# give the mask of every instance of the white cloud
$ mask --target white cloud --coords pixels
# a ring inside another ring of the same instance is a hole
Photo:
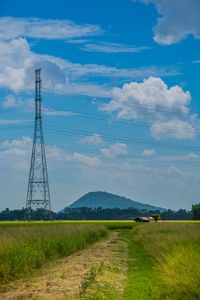
[[[5,101],[2,104],[2,105],[5,109],[13,107],[17,108],[15,109],[20,109],[24,111],[25,112],[32,112],[35,110],[34,103],[34,99],[32,99],[22,100],[21,97],[16,98],[11,94],[9,94],[9,95],[5,97]],[[56,110],[52,108],[49,108],[42,105],[42,112],[44,115],[55,116],[71,116],[78,115],[78,113],[62,110]]]
[[[32,98],[23,99],[20,96],[16,97],[12,94],[8,94],[4,99],[3,103],[2,101],[2,106],[4,109],[8,109],[13,108],[21,110],[28,112],[33,112],[35,108],[34,105],[34,99]]]
[[[5,97],[5,102],[3,102],[2,106],[5,108],[14,107],[16,104],[16,100],[14,96],[13,95],[9,95]]]
[[[153,159],[156,161],[176,161],[174,162],[179,161],[183,161],[187,160],[185,161],[192,160],[190,161],[197,160],[199,157],[200,156],[196,154],[191,152],[192,153],[189,153],[185,155],[169,156],[163,156],[155,158]]]
[[[191,159],[196,159],[200,157],[196,154],[194,153],[190,153],[184,157]]]
[[[71,155],[66,155],[66,159],[70,161],[74,161],[76,163],[85,165],[90,167],[94,167],[98,166],[101,162],[99,158],[94,156],[93,157],[91,156],[86,155],[78,153],[74,153]]]
[[[190,178],[194,179],[199,180],[199,175],[196,175],[181,169],[174,166],[170,166],[166,171],[166,175],[178,175],[186,178]]]
[[[81,139],[80,142],[83,143],[88,144],[92,144],[96,145],[101,144],[104,142],[100,134],[96,133],[95,132],[92,136],[88,136]]]
[[[42,109],[42,111],[44,115],[57,116],[74,116],[79,114],[71,112],[69,111],[65,111],[57,110],[50,108],[52,109],[43,106]]]
[[[200,11],[200,0],[176,0],[172,1],[166,0],[140,0],[141,2],[146,3],[154,3],[158,11],[161,16],[158,20],[158,24],[154,28],[154,39],[158,44],[165,45],[170,45],[178,42],[184,39],[189,35],[193,35],[196,39],[200,39],[200,17],[199,19]]]
[[[60,148],[55,145],[47,145],[45,146],[46,150],[46,154],[47,160],[58,161],[64,162],[65,158],[65,152]]]
[[[195,128],[189,122],[183,121],[179,119],[176,118],[165,122],[158,122],[154,123],[151,127],[151,131],[153,136],[158,139],[162,138],[164,136],[165,138],[170,137],[180,140],[183,139],[194,139],[195,137]]]
[[[47,20],[35,18],[22,18],[4,17],[0,17],[0,39],[7,40],[23,36],[23,37],[47,39],[65,39],[77,37],[89,36],[94,35],[101,34],[102,32],[101,28],[97,25],[77,25],[71,21],[65,20],[57,20],[47,19]]]
[[[116,142],[118,143],[116,143],[112,145],[108,148],[104,148],[100,150],[103,156],[110,158],[114,158],[120,156],[126,156],[128,153],[126,144],[120,143]]]
[[[148,79],[144,79],[142,83],[132,82],[128,84],[124,84],[122,88],[113,88],[111,101],[101,106],[100,109],[109,113],[115,112],[118,119],[141,121],[149,123],[151,127],[151,131],[154,137],[159,138],[171,137],[181,139],[193,139],[195,135],[194,122],[195,124],[195,115],[190,115],[188,105],[190,104],[191,98],[189,91],[184,92],[180,86],[174,86],[170,88],[159,78],[149,77]]]
[[[155,76],[165,76],[178,75],[179,73],[174,68],[165,68],[151,67],[136,69],[120,69],[103,65],[89,64],[84,65],[77,63],[72,63],[61,58],[48,55],[40,55],[32,52],[28,43],[25,38],[18,38],[18,39],[7,41],[0,41],[0,87],[6,87],[16,92],[21,90],[30,91],[34,89],[34,81],[35,77],[34,70],[40,66],[42,69],[42,88],[46,91],[62,94],[79,94],[94,97],[111,97],[111,89],[109,85],[97,84],[94,81],[90,83],[90,78],[98,77],[123,78],[142,78],[152,74]]]
[[[69,77],[73,80],[77,80],[78,78],[85,77],[103,77],[128,78],[132,79],[135,78],[142,78],[150,76],[150,75],[155,76],[169,76],[180,75],[181,73],[177,71],[177,69],[170,67],[165,67],[167,68],[153,66],[137,68],[137,69],[132,68],[126,69],[119,68],[102,65],[93,64],[89,64],[71,63],[70,61],[66,60],[60,58],[47,55],[42,55],[42,58],[52,62],[56,64],[67,73]]]
[[[89,40],[83,39],[70,39],[72,40],[68,40],[65,42],[72,44],[82,44],[88,42],[89,42]]]
[[[31,153],[32,139],[29,137],[27,137],[23,136],[21,140],[16,140],[18,139],[11,140],[11,141],[7,139],[1,144],[1,148],[5,149],[4,151],[0,152],[1,156],[2,154],[5,155],[12,156],[12,158],[14,158],[20,156],[26,155],[29,153]],[[26,157],[23,158],[26,159]]]
[[[30,161],[27,159],[31,156],[32,138],[23,136],[22,139],[18,139],[10,140],[6,139],[0,146],[2,150],[0,153],[0,158],[4,159],[5,157],[8,158],[8,164],[10,161],[10,167],[19,168],[21,163],[26,170],[29,166]],[[46,155],[48,162],[52,168],[52,164],[59,162],[65,163],[70,161],[75,163],[82,168],[84,166],[91,167],[95,167],[99,165],[101,161],[98,157],[94,156],[90,156],[76,152],[72,154],[69,154],[61,148],[54,145],[46,145]]]
[[[7,139],[3,142],[2,141],[1,147],[6,148],[17,147],[24,148],[25,144],[26,146],[29,145],[29,147],[31,143],[32,145],[32,139],[29,137],[27,137],[23,136],[21,140],[19,140],[15,139],[10,141],[11,140]]]
[[[149,150],[147,149],[145,150],[144,150],[142,154],[144,155],[142,156],[149,157],[154,156],[156,153],[157,152],[153,149]]]
[[[181,87],[177,86],[177,85],[170,88],[159,78],[149,77],[148,79],[144,79],[142,83],[132,82],[128,84],[124,84],[122,88],[113,88],[112,95],[113,95],[112,99],[109,103],[104,105],[102,109],[106,110],[110,112],[114,111],[118,111],[118,118],[131,119],[133,118],[143,120],[147,117],[150,121],[153,115],[154,120],[155,115],[161,119],[165,119],[165,111],[168,117],[168,111],[173,110],[178,114],[180,113],[184,115],[188,113],[189,108],[187,107],[190,103],[191,97],[189,92],[184,92]]]
[[[149,47],[137,47],[115,43],[104,42],[101,42],[97,43],[87,43],[82,47],[81,48],[82,50],[90,52],[96,52],[113,53],[130,53],[141,52],[139,51],[150,49]]]
[[[37,55],[31,51],[28,42],[22,38],[17,39],[8,42],[0,42],[0,87],[7,87],[13,90],[26,89],[33,89],[34,85],[34,69],[40,66],[43,70],[43,82],[45,87],[50,88],[58,88],[65,87],[67,83],[67,79],[65,73],[55,64]]]
[[[23,119],[19,120],[17,119],[18,120],[14,119],[10,120],[12,119],[8,120],[9,119],[0,119],[0,125],[4,125],[17,124],[27,122],[30,120],[25,120]]]
[[[68,72],[68,67],[69,65],[67,61],[54,57],[46,55],[38,55],[31,51],[28,42],[22,38],[5,42],[0,42],[0,87],[6,87],[16,92],[21,90],[30,91],[34,89],[34,82],[35,78],[34,70],[39,67],[42,68],[42,86],[44,90],[62,94],[79,94],[100,97],[106,97],[110,95],[110,91],[102,85],[94,84],[96,83],[80,82],[78,81],[76,76],[76,82],[73,82],[73,78],[69,83]],[[73,63],[69,66],[73,69]]]

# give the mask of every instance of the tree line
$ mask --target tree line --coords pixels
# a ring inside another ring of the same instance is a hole
[[[58,220],[133,220],[139,216],[151,216],[154,214],[159,214],[162,220],[189,220],[193,219],[196,220],[200,220],[200,204],[192,205],[192,210],[188,211],[184,209],[179,209],[178,211],[168,210],[161,212],[159,210],[153,211],[144,210],[140,210],[133,208],[124,209],[114,208],[90,208],[86,207],[78,208],[66,208],[62,211],[57,213],[52,211],[47,215],[44,209],[38,209],[35,211],[31,211],[31,220],[43,220],[47,219]],[[24,208],[17,210],[11,210],[7,208],[0,212],[0,221],[12,221],[17,220],[21,221],[25,220],[26,213],[26,209]]]

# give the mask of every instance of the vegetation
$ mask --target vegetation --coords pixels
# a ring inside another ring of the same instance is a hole
[[[102,262],[99,266],[95,265],[92,265],[89,271],[84,274],[84,277],[80,284],[80,297],[85,294],[87,289],[93,285],[96,281],[96,277],[98,273],[102,271],[104,263]]]
[[[0,282],[7,282],[16,278],[20,278],[27,274],[31,274],[33,270],[40,268],[43,265],[50,260],[68,255],[85,247],[89,244],[98,240],[101,238],[106,236],[108,232],[104,226],[99,224],[67,224],[61,223],[54,224],[50,222],[46,224],[42,223],[24,223],[30,226],[25,226],[17,222],[14,227],[4,223],[4,226],[0,226],[0,238],[1,242],[0,247]]]
[[[156,213],[155,213],[151,215],[153,216],[151,217],[153,217],[155,221],[161,220],[161,218],[160,214]]]
[[[127,278],[124,293],[124,299],[131,300],[133,293],[135,299],[147,300],[154,299],[152,294],[152,290],[155,285],[156,281],[155,276],[153,272],[153,263],[150,254],[146,251],[144,249],[137,241],[133,235],[133,232],[126,232],[126,236],[128,241],[128,267]],[[144,223],[143,226],[147,227]]]
[[[112,233],[107,248],[100,248],[108,251],[98,262],[91,260],[91,264],[80,280],[77,289],[77,298],[90,299],[134,299],[148,300],[152,299],[181,300],[200,299],[200,288],[199,284],[200,272],[200,221],[175,222],[169,221],[160,221],[153,223],[138,224],[132,221],[56,221],[52,222],[0,222],[0,237],[1,241],[0,250],[0,281],[5,283],[31,273],[49,261],[72,253],[108,235],[108,229],[116,231]],[[114,251],[109,252],[111,247]]]
[[[127,285],[125,291],[125,299],[131,299],[131,291],[135,296],[140,294],[140,299],[168,299],[172,300],[187,299],[200,299],[200,287],[199,283],[200,273],[200,224],[186,223],[152,223],[137,227],[132,233],[132,237],[129,241],[129,252],[128,275]]]
[[[193,205],[192,206],[192,218],[195,220],[200,220],[200,202],[199,204]]]
[[[102,209],[101,207],[93,209],[91,208],[84,207],[80,208],[67,208],[61,212],[56,213],[52,212],[53,220],[130,220],[134,219],[138,216],[150,216],[153,214],[159,214],[162,220],[191,220],[192,218],[191,212],[181,209],[177,211],[168,210],[163,212],[157,211],[139,210],[134,208],[122,209],[117,208],[109,209]],[[9,210],[8,208],[0,213],[0,221],[10,221],[19,220],[23,221],[25,215],[26,209],[18,210]],[[37,220],[42,220],[46,218],[44,211],[45,210],[39,209],[36,211],[32,211],[32,218],[30,219]]]

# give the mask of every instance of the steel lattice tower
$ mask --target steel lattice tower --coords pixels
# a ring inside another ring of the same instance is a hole
[[[51,218],[51,207],[49,187],[48,178],[47,167],[45,153],[44,141],[42,125],[41,102],[41,84],[40,73],[41,69],[36,69],[35,72],[35,122],[33,142],[32,151],[31,162],[29,174],[29,178],[27,194],[26,203],[26,218],[30,219],[32,210],[39,208],[43,208],[46,216],[46,218]]]

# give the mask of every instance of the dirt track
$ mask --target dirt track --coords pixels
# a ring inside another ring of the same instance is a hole
[[[97,293],[94,289],[98,289],[98,293],[101,293],[100,289],[106,287],[106,285],[112,287],[114,294],[118,297],[114,299],[121,299],[122,296],[126,270],[126,255],[122,255],[120,248],[126,244],[120,240],[117,232],[113,232],[108,238],[97,243],[88,248],[62,259],[57,260],[56,262],[52,263],[47,267],[40,271],[40,274],[34,275],[34,277],[16,281],[2,288],[2,292],[0,294],[0,299],[10,300],[27,299],[74,299],[80,299],[80,285],[83,281],[84,275],[90,271],[92,266],[98,266],[103,265],[103,272],[97,273],[95,281],[97,285],[93,287],[91,286],[81,298],[87,299],[87,294],[90,299],[93,299],[93,295]],[[114,266],[119,270],[116,272],[111,272]]]

